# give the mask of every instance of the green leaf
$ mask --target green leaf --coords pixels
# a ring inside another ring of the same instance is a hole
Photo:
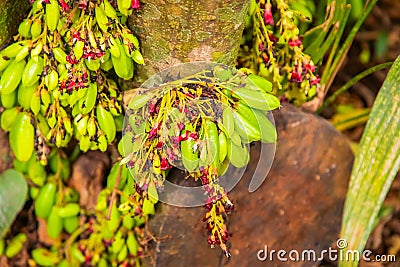
[[[8,169],[0,175],[0,204],[0,239],[13,222],[18,213],[22,208],[25,202],[28,188],[25,179],[22,174],[12,169]]]
[[[400,167],[400,135],[399,131],[400,119],[400,57],[398,57],[391,69],[377,97],[373,107],[361,141],[358,153],[356,157],[351,177],[344,210],[342,223],[341,238],[345,239],[348,244],[345,250],[355,250],[362,251],[370,234],[373,229],[375,220],[387,193]],[[346,262],[341,261],[340,266],[356,266],[359,263],[350,261]]]

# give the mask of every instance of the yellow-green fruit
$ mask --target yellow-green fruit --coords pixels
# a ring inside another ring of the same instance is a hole
[[[40,189],[39,195],[36,197],[35,204],[34,206],[36,215],[41,218],[46,219],[48,218],[55,202],[57,188],[56,184],[50,182],[46,184]]]
[[[45,84],[48,90],[51,91],[57,87],[58,85],[58,78],[59,76],[57,71],[52,69],[45,77]]]
[[[119,57],[115,57],[114,55],[111,56],[114,69],[116,73],[119,77],[124,79],[127,80],[131,79],[133,76],[133,63],[131,59],[125,52],[123,45],[118,42],[120,41],[116,41],[120,51],[120,55]]]
[[[230,151],[229,150],[228,153],[229,159],[232,165],[238,168],[241,168],[246,166],[249,161],[249,154],[246,146],[240,145],[242,146],[239,146],[233,143],[231,143],[230,147],[229,145]]]
[[[62,64],[67,64],[68,62],[66,60],[67,55],[64,50],[63,50],[59,47],[54,47],[52,50],[54,57],[56,60],[57,61]]]
[[[29,54],[30,49],[30,45],[28,44],[27,44],[21,48],[21,49],[15,57],[15,61],[21,61],[26,58]]]
[[[0,85],[0,93],[3,94],[9,94],[13,92],[18,86],[21,80],[22,74],[23,71],[25,66],[25,62],[21,61],[17,62],[18,61],[13,60],[6,68],[1,76]]]
[[[79,108],[82,114],[84,115],[89,113],[94,107],[96,103],[97,99],[97,83],[90,83],[88,88],[86,92],[86,94],[83,98],[79,100]]]
[[[12,258],[18,254],[22,249],[25,241],[26,241],[26,237],[25,235],[21,233],[13,238],[9,244],[7,246],[5,250],[5,256],[8,258]],[[23,236],[20,236],[21,234],[25,236],[25,238],[20,238]]]
[[[5,131],[7,132],[10,131],[11,127],[15,121],[15,119],[19,113],[18,109],[15,107],[14,107],[10,109],[7,109],[1,113],[1,128]]]
[[[47,26],[50,31],[52,31],[56,30],[59,21],[60,15],[60,8],[57,0],[50,0],[50,4],[46,4],[46,12],[45,17]]]
[[[224,132],[222,130],[219,134],[219,160],[221,164],[225,159],[227,155],[228,149],[228,141]]]
[[[9,58],[13,58],[17,56],[17,54],[24,48],[27,43],[26,39],[25,41],[21,41],[13,43],[9,45],[1,51],[2,56],[5,56]]]
[[[79,226],[79,217],[77,216],[71,216],[73,217],[68,217],[63,219],[63,226],[65,230],[68,234],[72,234]]]
[[[47,222],[47,232],[48,236],[54,239],[58,238],[60,235],[62,231],[63,227],[63,221],[61,217],[59,215],[59,207],[55,206],[53,206],[49,215]]]
[[[32,251],[32,257],[33,259],[38,265],[47,267],[48,266],[54,266],[59,261],[57,253],[53,252],[50,251],[44,248],[37,248]]]
[[[30,160],[28,162],[29,165],[28,170],[28,176],[29,178],[35,185],[39,186],[43,186],[46,180],[47,176],[47,174],[44,166],[37,161],[35,156],[32,156]]]
[[[136,256],[139,246],[139,244],[133,232],[129,232],[128,235],[126,242],[126,244],[131,255],[132,255]]]
[[[9,64],[11,61],[11,59],[7,57],[3,56],[0,52],[0,72],[4,70]]]
[[[33,23],[30,30],[31,30],[32,39],[33,38],[35,38],[39,36],[42,32],[42,21],[40,19],[36,19]]]
[[[188,140],[185,140],[180,143],[181,147],[182,157],[183,166],[184,166],[186,170],[190,172],[195,170],[198,166],[199,159],[198,155],[198,151],[195,147],[195,141],[191,139],[186,139]]]
[[[116,128],[115,124],[114,119],[111,113],[104,108],[103,109],[102,105],[98,105],[96,109],[96,113],[97,121],[99,125],[99,127],[104,133],[107,138],[108,142],[111,143],[115,138],[116,132]]]
[[[31,157],[34,150],[34,141],[35,133],[33,125],[31,123],[32,119],[28,112],[21,112],[17,117],[10,130],[10,138],[9,136],[10,145],[17,159],[21,161],[28,161]]]
[[[2,106],[7,109],[14,107],[17,101],[17,90],[15,90],[9,94],[2,94],[0,95],[1,101]]]
[[[21,36],[25,38],[29,38],[30,36],[30,31],[32,23],[33,22],[29,19],[25,19],[19,24],[18,31],[18,32]]]
[[[80,211],[80,207],[79,204],[75,203],[69,203],[64,206],[65,207],[60,207],[58,213],[58,214],[61,218],[65,218],[69,217],[76,216],[78,215]]]
[[[42,57],[37,56],[35,57],[31,57],[25,67],[22,76],[22,85],[25,86],[31,86],[38,82],[39,79],[44,67],[44,61]]]
[[[24,109],[27,110],[29,110],[31,106],[31,100],[33,96],[36,91],[38,84],[35,84],[31,86],[24,86],[20,85],[18,89],[18,97],[17,95],[19,105]]]

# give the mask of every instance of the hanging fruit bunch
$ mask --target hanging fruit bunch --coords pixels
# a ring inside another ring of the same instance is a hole
[[[312,13],[315,9],[314,1],[273,0],[252,0],[250,6],[247,21],[247,27],[242,42],[242,47],[239,58],[239,65],[253,70],[259,75],[273,82],[274,86],[277,90],[273,93],[278,95],[283,99],[295,104],[300,105],[314,98],[318,93],[320,86],[320,78],[317,72],[317,67],[309,55],[304,52],[303,42],[303,38],[301,34],[300,26],[304,26],[303,22],[310,22],[312,19]]]
[[[121,141],[120,151],[125,157],[122,162],[129,168],[136,180],[137,191],[144,197],[143,210],[148,202],[150,206],[158,201],[159,193],[163,193],[166,175],[173,166],[183,169],[189,177],[201,182],[206,196],[205,200],[206,213],[204,217],[209,232],[208,243],[213,247],[218,244],[228,257],[230,256],[226,243],[230,236],[225,223],[226,215],[233,210],[233,205],[228,197],[228,193],[219,183],[219,179],[226,171],[230,164],[237,168],[244,168],[250,159],[247,144],[253,141],[276,142],[276,130],[266,116],[267,112],[280,106],[279,100],[271,94],[271,83],[247,70],[237,72],[221,65],[210,68],[181,79],[164,83],[150,89],[138,90],[136,95],[129,104],[124,135]]]
[[[126,20],[108,0],[89,1],[47,0],[36,0],[27,18],[20,24],[15,41],[0,52],[0,69],[1,73],[0,88],[2,105],[5,109],[1,122],[2,129],[10,132],[10,145],[17,159],[27,162],[35,150],[39,159],[45,163],[52,147],[66,147],[72,138],[78,139],[81,151],[94,150],[106,151],[107,147],[115,138],[116,128],[122,122],[121,109],[122,94],[115,82],[106,76],[107,72],[113,69],[120,78],[129,79],[133,77],[134,63],[143,64],[143,58],[140,54],[138,40],[122,22]],[[126,14],[132,12],[132,1],[118,1],[119,7]]]
[[[106,151],[108,144],[114,141],[117,130],[122,130],[122,92],[108,73],[113,72],[122,79],[132,79],[134,71],[134,63],[143,64],[143,58],[139,51],[138,40],[125,25],[126,17],[141,5],[138,1],[79,0],[37,0],[32,3],[32,9],[25,20],[21,22],[13,42],[0,51],[0,88],[2,109],[1,127],[10,134],[10,144],[15,156],[14,168],[25,175],[38,224],[44,224],[48,238],[44,248],[41,244],[34,244],[29,261],[30,266],[138,266],[142,249],[138,240],[143,235],[141,226],[147,219],[147,215],[139,207],[133,214],[117,207],[129,197],[132,201],[136,199],[138,207],[144,202],[135,191],[135,185],[127,168],[114,165],[107,179],[107,187],[100,193],[94,210],[85,210],[79,203],[79,193],[73,188],[68,186],[70,177],[70,160],[62,149],[77,139],[81,151],[95,150]],[[19,253],[27,239],[23,232],[7,240],[0,240],[0,252],[11,259]],[[115,192],[120,190],[127,194],[116,196]]]

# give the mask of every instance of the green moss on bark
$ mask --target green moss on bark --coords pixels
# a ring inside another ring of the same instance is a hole
[[[19,1],[11,0],[0,0],[0,46],[3,45],[11,39],[11,37],[17,33],[18,26],[20,22],[26,15],[30,7],[29,0],[17,0]]]
[[[212,61],[234,66],[235,63],[245,22],[246,14],[250,0],[224,0],[216,1],[180,0],[143,0],[141,9],[130,17],[129,24],[140,40],[145,61],[145,65],[138,68],[137,82],[142,82],[151,75],[170,66],[180,63],[196,61]]]

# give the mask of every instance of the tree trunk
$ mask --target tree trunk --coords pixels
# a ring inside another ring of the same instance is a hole
[[[198,61],[212,61],[234,66],[236,60],[245,23],[245,18],[249,4],[249,0],[211,0],[207,1],[189,0],[147,0],[142,2],[142,6],[137,13],[131,16],[129,23],[134,32],[139,38],[143,54],[145,58],[145,66],[140,67],[136,76],[136,82],[144,82],[149,76],[166,68],[180,63]]]
[[[4,45],[8,41],[10,40],[12,36],[16,31],[18,27],[20,20],[26,15],[25,13],[29,10],[30,6],[28,0],[17,0],[19,1],[11,0],[0,0],[0,46]]]

